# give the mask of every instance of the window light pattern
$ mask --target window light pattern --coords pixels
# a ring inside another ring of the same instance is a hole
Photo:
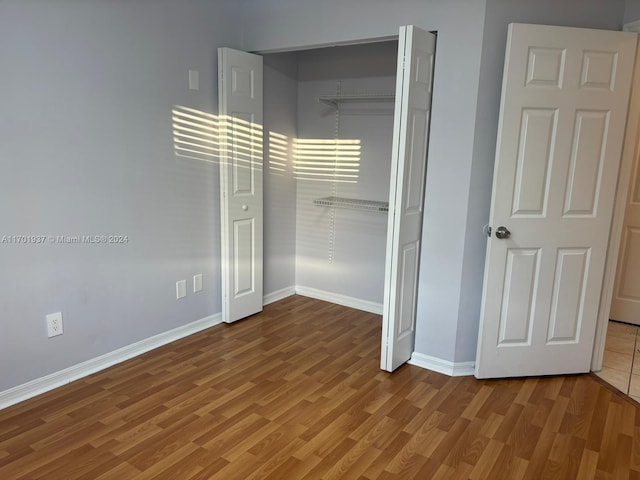
[[[172,121],[174,148],[176,156],[214,163],[219,163],[221,159],[232,161],[236,167],[263,165],[263,126],[242,118],[212,114],[188,107],[177,106],[172,109]],[[286,136],[269,130],[269,160],[270,170],[276,174],[286,173],[289,158],[293,157],[293,169],[295,179],[339,183],[358,183],[361,155],[361,139],[290,139]]]
[[[297,179],[346,183],[358,183],[361,151],[361,141],[357,139],[294,139],[294,172]]]
[[[263,153],[263,126],[244,119],[235,117],[210,114],[193,108],[178,106],[172,110],[172,120],[174,151],[177,156],[209,162],[217,163],[222,159],[232,157],[237,165],[256,163],[262,165]]]
[[[289,140],[287,136],[271,131],[269,131],[269,169],[278,173],[286,173],[288,160],[290,154],[289,150],[290,150]]]

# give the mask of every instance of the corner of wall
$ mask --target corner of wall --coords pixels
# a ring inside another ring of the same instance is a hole
[[[497,34],[489,29],[487,11],[490,0],[486,0],[485,5],[482,32],[479,73],[476,100],[476,112],[466,224],[466,232],[463,259],[460,299],[457,322],[454,359],[464,362],[474,360],[476,350],[483,282],[486,245],[486,237],[483,232],[483,226],[488,222],[489,216],[495,146],[499,107],[500,82],[496,82],[494,71],[501,71],[497,60],[501,52],[495,52],[488,37]]]

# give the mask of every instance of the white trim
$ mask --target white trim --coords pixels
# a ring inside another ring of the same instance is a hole
[[[72,366],[65,369],[0,392],[0,410],[97,372],[140,355],[149,351],[222,323],[221,313],[210,316],[159,334],[129,345],[92,359]]]
[[[361,310],[380,315],[382,314],[383,306],[381,303],[373,302],[317,289],[310,287],[296,285],[295,290],[296,294],[321,300],[352,308]]]
[[[624,216],[629,188],[631,181],[631,174],[634,160],[638,154],[637,145],[640,133],[640,49],[637,48],[630,100],[621,163],[619,172],[617,190],[609,238],[597,323],[591,362],[591,371],[598,371],[602,369],[607,329],[615,281],[619,249],[624,223]]]
[[[640,20],[636,20],[638,21],[631,22],[624,25],[623,26],[623,31],[628,32],[640,32]]]
[[[470,376],[474,375],[475,362],[451,362],[435,357],[414,352],[408,362],[409,364],[450,376]]]
[[[296,294],[296,290],[294,286],[290,286],[265,295],[264,294],[263,301],[263,306],[265,306],[283,299]]]

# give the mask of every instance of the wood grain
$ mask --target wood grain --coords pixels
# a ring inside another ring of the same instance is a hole
[[[380,316],[302,297],[294,296],[266,307],[264,312],[232,325],[219,325],[0,412],[0,479],[94,480],[151,479],[244,479],[305,480],[328,479],[380,480],[391,479],[543,479],[640,478],[640,416],[637,404],[590,375],[482,381],[469,377],[449,377],[408,365],[391,374],[379,370]]]

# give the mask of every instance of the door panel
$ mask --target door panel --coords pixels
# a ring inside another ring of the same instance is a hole
[[[640,286],[637,280],[638,274],[640,270],[640,229],[634,228],[627,228],[625,234],[624,238],[622,262],[621,289],[622,298],[636,301],[640,299]]]
[[[618,56],[618,52],[585,51],[583,56],[581,82],[580,86],[584,88],[608,90],[613,91],[614,89],[617,70]]]
[[[386,274],[384,295],[381,369],[393,371],[410,358],[414,347],[416,312],[416,300],[424,198],[424,187],[426,168],[435,46],[435,36],[412,26],[400,28],[392,159],[389,213],[385,270]]]
[[[579,216],[588,216],[595,217],[597,205],[596,203],[599,196],[606,151],[606,141],[608,134],[610,111],[592,111],[578,110],[576,114],[575,128],[570,167],[570,172],[566,189],[566,198],[564,210],[564,217]]]
[[[545,26],[513,24],[509,28],[490,218],[493,233],[488,243],[476,369],[478,378],[589,372],[620,160],[637,36],[628,33]],[[495,236],[498,226],[505,226],[512,234],[501,239]]]
[[[633,173],[631,177],[630,188],[624,215],[624,223],[616,272],[616,278],[610,314],[610,318],[632,324],[640,325],[640,150],[637,145],[640,138],[636,132],[632,132],[635,136],[635,145]]]
[[[419,242],[411,242],[403,247],[401,274],[402,284],[400,290],[404,296],[401,300],[398,327],[396,333],[396,337],[401,340],[407,336],[413,334],[415,311],[415,302],[413,302],[413,293],[417,287],[417,277],[418,269],[417,269],[419,253]]]
[[[579,341],[578,335],[580,328],[587,284],[590,249],[570,248],[558,250],[554,283],[549,332],[547,339],[547,344],[554,343],[575,343]]]
[[[520,144],[518,148],[518,156],[516,170],[516,182],[512,212],[512,216],[530,216],[545,217],[548,200],[549,174],[553,157],[557,124],[557,111],[553,109],[523,109],[523,117],[521,121]]]
[[[255,262],[255,230],[254,228],[255,222],[253,218],[234,221],[234,246],[233,250],[234,256],[234,271],[235,285],[234,296],[235,298],[255,292],[255,279],[253,266]]]
[[[412,140],[410,153],[408,157],[408,166],[409,178],[424,178],[426,164],[424,156],[427,148],[427,138],[424,133],[428,131],[429,119],[429,112],[418,110],[412,110],[411,115],[411,136]],[[406,196],[404,211],[404,215],[421,215],[424,201],[424,186],[415,182],[408,182]]]
[[[507,254],[505,281],[502,297],[502,308],[500,318],[500,332],[499,345],[512,344],[530,345],[531,341],[531,333],[534,293],[534,288],[536,284],[539,271],[539,251],[535,249],[510,249]]]
[[[232,322],[261,311],[263,302],[263,248],[262,147],[263,138],[262,115],[262,57],[223,47],[219,52],[219,107],[222,120],[221,138],[222,150],[220,166],[221,196],[221,215],[222,291],[223,303],[222,314],[224,322]]]

